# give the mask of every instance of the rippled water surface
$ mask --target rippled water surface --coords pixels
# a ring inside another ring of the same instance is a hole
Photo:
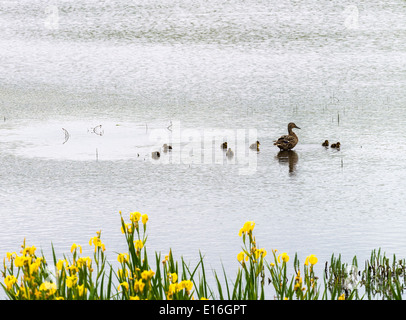
[[[118,212],[140,211],[149,215],[148,249],[166,254],[171,247],[176,255],[194,262],[202,251],[208,266],[221,270],[221,263],[232,272],[237,265],[236,256],[242,244],[237,232],[246,220],[254,220],[258,245],[268,250],[277,249],[303,257],[314,253],[323,261],[340,252],[349,263],[355,254],[361,262],[377,247],[406,258],[405,214],[406,166],[406,2],[402,0],[345,2],[341,4],[329,1],[131,1],[25,1],[1,1],[0,7],[0,255],[18,250],[24,238],[49,255],[52,242],[59,254],[68,253],[72,242],[86,245],[99,229],[112,261],[124,247]],[[298,125],[299,143],[291,154],[279,154],[272,141],[287,132],[287,124],[292,121]],[[151,158],[151,151],[157,150],[166,142],[173,143],[173,151],[156,160]],[[236,154],[228,160],[219,147],[225,135]],[[340,150],[321,147],[325,139],[342,142]],[[257,138],[261,144],[259,153],[247,148]]]

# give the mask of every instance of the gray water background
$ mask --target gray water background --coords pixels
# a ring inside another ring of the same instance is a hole
[[[43,250],[50,260],[51,242],[60,257],[69,251],[72,243],[79,243],[90,254],[89,240],[100,229],[109,259],[114,263],[117,253],[125,250],[124,238],[120,231],[119,210],[126,218],[131,210],[149,214],[147,250],[167,253],[171,247],[175,255],[193,263],[202,251],[208,267],[221,271],[222,263],[232,276],[238,266],[236,258],[242,244],[237,232],[247,220],[254,220],[257,245],[267,250],[269,260],[272,248],[303,259],[310,254],[318,255],[320,269],[332,254],[341,254],[348,263],[356,254],[361,265],[373,249],[380,248],[387,253],[406,257],[405,215],[406,165],[405,127],[406,117],[406,5],[405,1],[220,1],[25,1],[1,1],[0,7],[0,255],[19,250],[23,240]],[[188,143],[188,135],[174,142],[173,155],[165,154],[155,162],[149,153],[163,144],[150,138],[157,132],[170,134],[171,123],[200,139],[206,131],[223,129],[256,133],[261,145],[259,154],[246,149],[255,161],[255,173],[243,175],[239,162],[221,158],[208,163],[179,160],[178,154]],[[296,130],[300,140],[290,160],[279,156],[273,140],[286,133],[287,122],[295,122],[302,130]],[[325,139],[341,142],[341,150],[325,149],[320,145]],[[99,125],[103,126],[103,136],[91,131]],[[63,128],[71,134],[66,143]]]

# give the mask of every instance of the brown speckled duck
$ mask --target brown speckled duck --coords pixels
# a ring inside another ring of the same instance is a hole
[[[326,140],[322,143],[322,146],[327,147],[329,146],[329,142],[330,141]]]
[[[159,151],[155,151],[151,153],[153,159],[159,159],[160,157],[160,152]]]
[[[293,132],[293,128],[296,128],[301,129],[293,123],[292,122],[288,124],[288,135],[284,135],[279,138],[278,140],[274,141],[274,145],[276,145],[282,151],[286,151],[290,150],[294,148],[298,142],[298,138],[296,134]]]

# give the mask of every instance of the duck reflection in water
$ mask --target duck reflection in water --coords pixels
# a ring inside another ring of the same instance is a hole
[[[296,165],[298,161],[298,155],[295,151],[291,150],[287,150],[289,151],[279,151],[276,157],[281,164],[285,164],[287,163],[289,167],[289,173],[291,173],[295,172],[296,168]]]

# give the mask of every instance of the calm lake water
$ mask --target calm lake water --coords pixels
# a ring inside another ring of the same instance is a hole
[[[126,249],[120,229],[119,210],[126,218],[131,210],[149,214],[147,246],[151,255],[155,250],[166,255],[171,247],[175,255],[193,263],[203,252],[207,266],[220,271],[222,263],[232,276],[238,265],[236,257],[243,244],[237,233],[246,220],[254,220],[258,246],[298,256],[302,261],[308,254],[316,254],[321,270],[334,252],[349,263],[356,254],[361,266],[373,249],[382,248],[386,253],[406,257],[406,199],[403,194],[406,189],[406,4],[405,0],[344,2],[320,1],[170,1],[78,0],[42,1],[23,0],[0,2],[0,256],[19,249],[24,239],[42,250],[50,260],[51,242],[60,258],[76,242],[91,254],[87,241],[101,229],[109,260],[115,261],[117,253]],[[298,126],[299,143],[289,156],[279,154],[272,141],[287,132],[287,123],[294,121]],[[151,152],[159,149],[163,143],[172,143],[174,149],[157,160],[151,159]],[[228,160],[219,146],[226,138],[236,155]],[[321,147],[325,139],[341,142],[341,150]],[[260,152],[249,150],[248,145],[259,139]]]

